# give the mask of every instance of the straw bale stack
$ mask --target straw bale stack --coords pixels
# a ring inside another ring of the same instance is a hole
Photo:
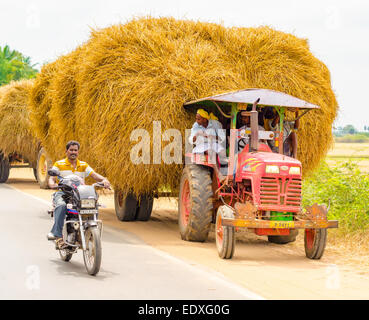
[[[30,163],[35,168],[37,160],[38,143],[33,134],[31,128],[31,124],[29,116],[28,102],[30,93],[33,86],[33,80],[22,80],[20,81],[14,81],[0,88],[0,149],[6,156],[12,153],[16,153],[20,155]]]
[[[131,131],[139,128],[146,129],[151,134],[151,154],[153,149],[153,121],[160,120],[162,131],[171,128],[179,129],[184,136],[184,128],[190,129],[195,117],[186,113],[181,105],[187,101],[225,92],[247,88],[266,88],[282,91],[322,107],[320,111],[312,111],[302,119],[299,134],[299,158],[302,162],[305,174],[314,169],[325,155],[332,141],[331,127],[337,111],[337,103],[331,87],[329,71],[325,65],[311,54],[307,40],[266,27],[252,28],[226,28],[218,24],[179,20],[171,18],[148,18],[134,19],[123,25],[115,25],[105,29],[93,31],[89,41],[75,51],[44,67],[37,77],[30,104],[32,109],[41,109],[35,118],[36,134],[53,158],[57,158],[64,149],[60,150],[71,137],[82,142],[81,158],[108,177],[115,187],[140,194],[154,190],[159,186],[166,186],[174,190],[178,187],[182,166],[173,164],[134,165],[130,160],[130,151],[137,141],[130,141]],[[163,148],[170,142],[162,142]],[[54,140],[57,133],[59,141]]]

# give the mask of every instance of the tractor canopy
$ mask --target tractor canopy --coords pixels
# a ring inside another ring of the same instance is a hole
[[[321,107],[284,93],[268,89],[244,89],[238,91],[230,92],[203,98],[196,100],[184,103],[184,108],[189,111],[195,111],[200,107],[205,106],[212,110],[216,107],[223,112],[230,112],[233,104],[239,104],[238,110],[245,110],[248,106],[252,106],[255,101],[260,100],[257,104],[258,107],[268,107],[287,108],[291,111],[297,111],[300,109],[310,110],[311,109],[318,109]]]
[[[298,125],[298,120],[304,115],[311,110],[321,108],[318,106],[310,103],[282,92],[268,89],[257,89],[246,89],[207,97],[184,103],[184,108],[193,114],[200,108],[206,109],[209,112],[213,112],[219,119],[223,128],[236,129],[240,127],[239,123],[240,119],[240,111],[245,111],[245,116],[250,118],[251,127],[250,146],[250,151],[254,152],[258,150],[258,138],[260,134],[258,132],[258,125],[264,125],[267,119],[274,119],[279,123],[278,131],[273,137],[279,147],[279,153],[283,153],[283,142],[284,122],[287,110],[295,114],[294,122]],[[299,115],[300,109],[304,111]],[[231,140],[231,144],[236,142]],[[231,123],[227,124],[228,120]]]

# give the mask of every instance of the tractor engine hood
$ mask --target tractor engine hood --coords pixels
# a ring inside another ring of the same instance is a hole
[[[245,179],[257,176],[262,177],[290,176],[293,178],[301,178],[302,171],[301,162],[296,159],[278,153],[264,152],[241,152],[238,157],[236,172],[236,182],[240,182]]]

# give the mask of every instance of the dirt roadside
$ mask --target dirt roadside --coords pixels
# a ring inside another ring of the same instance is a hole
[[[344,258],[342,252],[333,246],[329,239],[325,254],[321,260],[314,261],[306,258],[303,245],[303,234],[301,230],[296,242],[285,245],[270,244],[265,237],[259,237],[247,232],[238,233],[235,254],[233,260],[223,260],[219,258],[216,250],[213,229],[210,234],[209,239],[206,243],[194,243],[181,240],[177,225],[177,202],[173,199],[155,199],[152,217],[149,222],[120,222],[115,218],[113,194],[100,195],[100,202],[108,207],[101,210],[100,218],[104,221],[104,225],[111,226],[134,233],[148,244],[192,264],[220,274],[238,284],[268,299],[369,299],[369,268],[366,263],[357,267]],[[50,201],[51,190],[40,190],[35,180],[31,169],[12,169],[7,184],[17,189],[45,200]],[[353,257],[353,262],[368,258],[364,256]],[[329,229],[328,238],[331,234]]]

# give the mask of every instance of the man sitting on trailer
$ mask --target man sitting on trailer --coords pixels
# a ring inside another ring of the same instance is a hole
[[[66,158],[62,160],[55,162],[52,169],[58,170],[61,177],[65,177],[69,175],[74,174],[80,177],[84,182],[84,179],[90,176],[98,182],[102,182],[104,184],[104,188],[110,188],[110,183],[108,179],[98,174],[85,162],[78,160],[78,157],[80,146],[79,142],[75,141],[69,141],[66,146]],[[53,202],[55,207],[54,214],[54,224],[51,231],[47,236],[48,240],[55,240],[58,249],[64,249],[68,246],[63,242],[62,229],[63,229],[65,216],[67,212],[66,204],[63,198],[64,192],[58,190],[53,196]],[[58,186],[58,182],[56,177],[52,176],[49,179],[48,184],[51,189],[56,189]]]

